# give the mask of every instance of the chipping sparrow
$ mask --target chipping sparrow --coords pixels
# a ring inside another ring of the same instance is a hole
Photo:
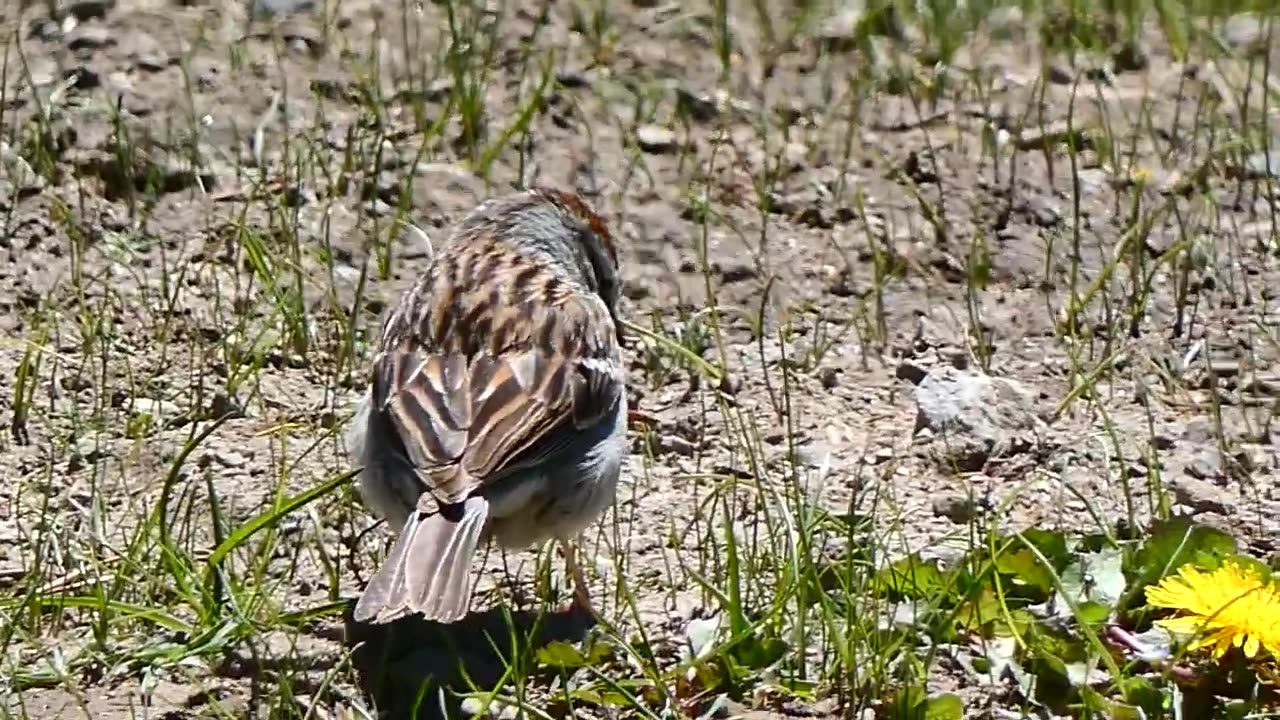
[[[604,222],[574,194],[548,189],[535,189],[486,201],[473,210],[437,250],[429,268],[384,322],[370,389],[361,402],[347,438],[362,468],[358,486],[366,504],[400,535],[358,602],[353,616],[360,622],[384,623],[412,613],[448,623],[466,614],[472,593],[471,560],[481,541],[492,539],[505,547],[526,547],[553,537],[560,541],[577,603],[590,610],[590,597],[573,549],[577,535],[612,503],[626,454],[627,405],[617,309],[620,283],[616,250]]]

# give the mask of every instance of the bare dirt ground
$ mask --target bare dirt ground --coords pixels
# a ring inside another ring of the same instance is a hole
[[[933,37],[911,25],[871,33],[839,11],[764,6],[774,23],[732,3],[722,28],[712,5],[627,0],[611,3],[261,3],[208,0],[88,0],[0,9],[5,44],[0,149],[0,581],[11,717],[304,717],[359,717],[379,693],[368,680],[371,657],[389,651],[398,683],[451,671],[453,653],[490,655],[469,669],[486,688],[504,672],[480,630],[507,626],[501,607],[537,610],[536,552],[489,558],[476,620],[455,630],[404,626],[387,635],[347,626],[339,604],[356,596],[389,543],[347,482],[238,545],[208,574],[203,564],[238,526],[349,470],[340,432],[358,397],[378,316],[427,264],[429,247],[401,218],[437,239],[479,199],[533,182],[576,189],[607,217],[624,247],[627,316],[654,334],[632,334],[633,392],[655,424],[638,428],[620,502],[587,545],[599,565],[594,586],[614,636],[653,655],[617,653],[604,671],[660,684],[650,668],[675,668],[694,624],[712,616],[734,571],[751,579],[735,591],[757,621],[790,612],[770,598],[786,582],[785,544],[817,533],[780,510],[807,507],[830,518],[870,518],[854,533],[822,533],[814,557],[843,558],[853,545],[953,558],[989,525],[1127,531],[1165,507],[1225,528],[1265,558],[1280,531],[1275,416],[1280,389],[1280,264],[1269,145],[1275,126],[1263,76],[1267,31],[1249,18],[1224,31],[1227,51],[1181,58],[1154,27],[1073,58],[1043,45],[1056,26],[1003,7],[973,21],[942,68]],[[980,368],[1027,391],[976,403],[992,423],[959,439],[918,425],[917,388],[929,373],[947,398],[960,382],[941,367]],[[785,700],[750,691],[723,710],[762,717],[857,717],[876,711],[875,697],[850,698],[850,667],[836,673],[815,645],[813,692]],[[993,693],[944,663],[929,674],[928,690],[958,692],[970,717],[995,716]],[[535,704],[564,678],[544,671],[510,692]],[[581,639],[575,619],[551,614],[541,638]],[[553,717],[611,717],[602,706],[542,706]],[[655,716],[682,709],[636,684]]]

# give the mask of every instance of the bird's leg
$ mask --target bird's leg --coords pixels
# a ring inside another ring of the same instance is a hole
[[[566,573],[572,580],[574,604],[594,615],[594,610],[592,606],[589,590],[584,573],[576,558],[576,539],[561,539],[561,545],[564,556]]]

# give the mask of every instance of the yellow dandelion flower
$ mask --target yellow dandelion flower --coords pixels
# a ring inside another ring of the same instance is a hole
[[[1175,575],[1164,578],[1159,584],[1145,588],[1147,602],[1152,606],[1182,611],[1180,616],[1158,620],[1156,624],[1176,634],[1193,636],[1191,650],[1210,646],[1214,657],[1220,657],[1231,647],[1241,648],[1247,657],[1254,658],[1262,648],[1280,659],[1280,588],[1265,581],[1252,569],[1227,560],[1217,571],[1205,572],[1190,565],[1183,565]]]

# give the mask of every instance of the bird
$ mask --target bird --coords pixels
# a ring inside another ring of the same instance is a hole
[[[492,541],[505,548],[527,548],[554,539],[559,541],[575,604],[594,614],[590,593],[574,548],[582,533],[612,505],[627,456],[627,416],[618,250],[605,222],[574,192],[540,186],[484,200],[460,220],[420,275],[383,320],[366,389],[347,432],[348,447],[361,466],[356,487],[366,506],[398,535],[393,546],[358,598],[352,616],[358,623],[381,624],[414,614],[443,623],[458,622],[469,611],[473,587],[472,563],[478,548]]]

